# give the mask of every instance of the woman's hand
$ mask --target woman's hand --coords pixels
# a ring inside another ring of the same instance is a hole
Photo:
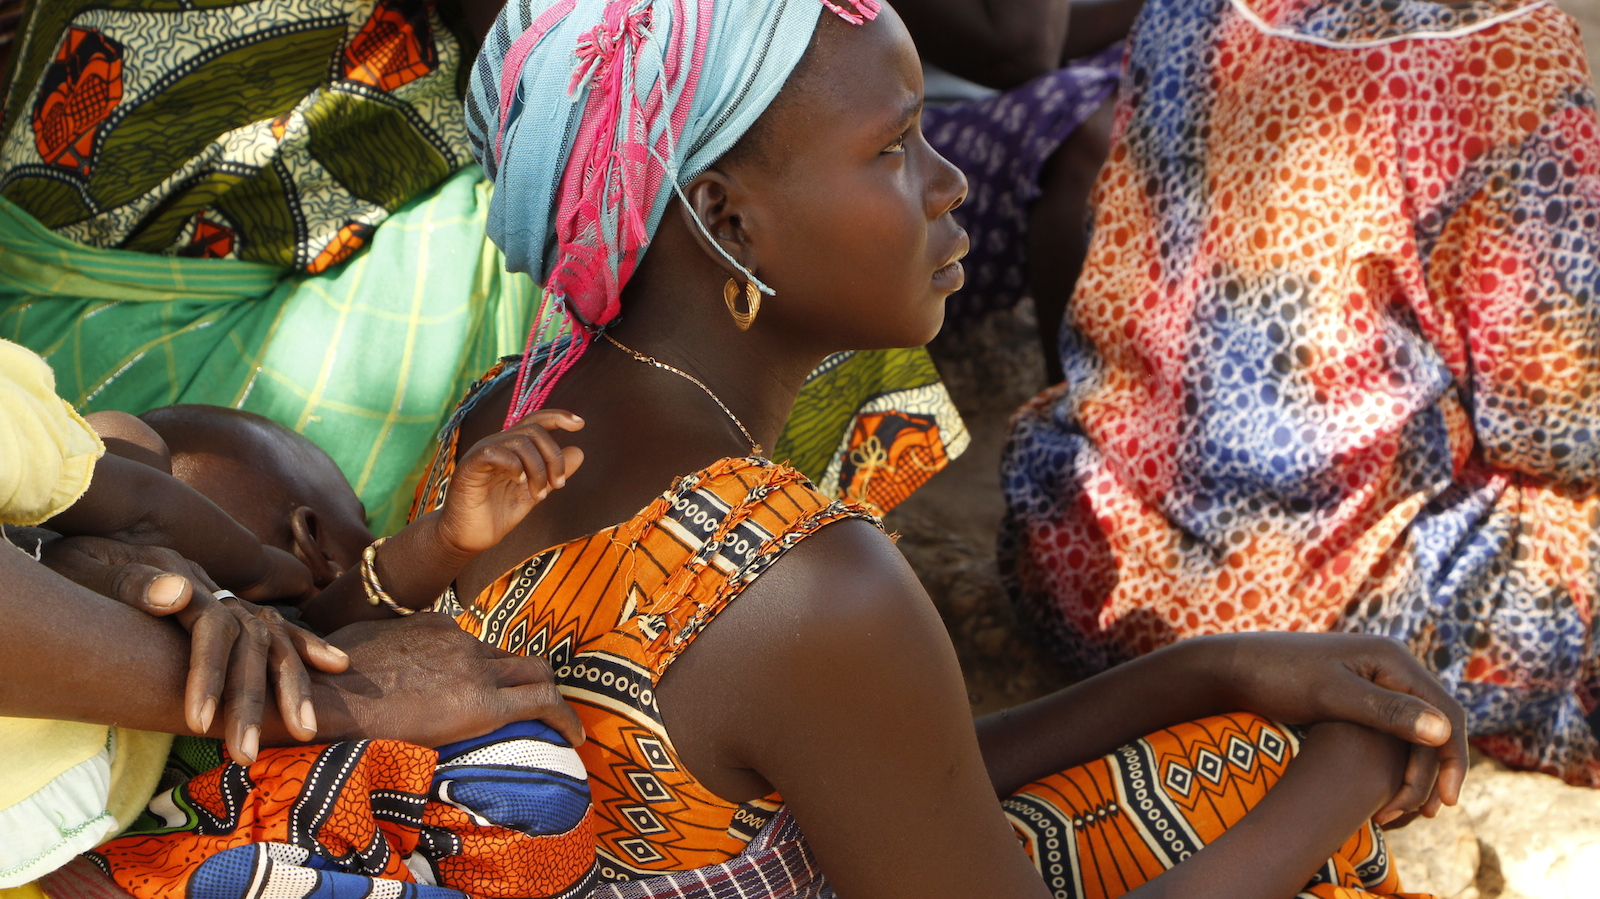
[[[585,740],[581,722],[559,693],[550,665],[543,658],[518,656],[485,644],[464,632],[447,616],[426,611],[405,618],[351,624],[328,638],[347,652],[352,664],[343,674],[317,675],[318,705],[340,719],[327,730],[331,739],[388,738],[433,747],[484,735],[513,722],[537,719],[551,726],[576,747]]]
[[[471,557],[498,544],[551,490],[562,487],[584,459],[581,448],[558,446],[549,432],[555,428],[575,433],[583,427],[582,418],[562,410],[540,410],[528,415],[511,428],[481,440],[462,456],[452,477],[446,500],[438,521],[438,534],[454,551]]]
[[[1253,633],[1202,638],[1232,656],[1223,669],[1229,700],[1238,708],[1291,724],[1341,721],[1359,724],[1406,741],[1411,747],[1403,781],[1393,798],[1376,813],[1373,819],[1382,826],[1415,812],[1431,818],[1443,804],[1456,803],[1469,764],[1464,709],[1400,642],[1381,637],[1344,634]]]
[[[338,673],[348,668],[349,657],[308,631],[287,623],[275,609],[245,602],[218,588],[201,568],[168,548],[128,544],[99,537],[67,537],[44,543],[40,561],[72,581],[152,615],[171,616],[189,632],[191,647],[184,705],[186,723],[196,733],[210,732],[218,708],[224,712],[224,737],[230,754],[236,759],[253,761],[259,748],[262,718],[270,680],[288,735],[307,742],[319,733],[307,665],[321,672]]]

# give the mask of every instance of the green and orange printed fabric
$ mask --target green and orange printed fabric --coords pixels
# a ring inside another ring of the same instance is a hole
[[[250,260],[315,274],[351,257],[392,212],[469,162],[459,84],[463,45],[431,2],[415,0],[31,0],[11,62],[0,129],[0,194],[61,236],[87,246],[173,255]]]

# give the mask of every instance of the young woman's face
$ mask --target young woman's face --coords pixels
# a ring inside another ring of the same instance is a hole
[[[959,261],[968,248],[968,238],[949,213],[964,199],[968,185],[962,173],[930,147],[921,133],[922,77],[917,52],[899,18],[886,5],[878,20],[854,27],[825,14],[801,78],[794,79],[764,121],[759,157],[733,166],[728,173],[749,190],[742,218],[759,276],[777,292],[760,308],[763,325],[830,350],[921,346],[939,332],[946,298],[961,287],[965,276]]]

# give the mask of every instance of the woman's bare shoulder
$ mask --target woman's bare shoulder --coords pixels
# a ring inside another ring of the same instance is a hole
[[[961,673],[942,621],[907,563],[884,533],[865,520],[844,520],[825,526],[792,548],[718,616],[676,664],[658,692],[668,728],[684,762],[706,786],[732,802],[778,792],[801,822],[829,880],[855,896],[1035,896],[1042,888],[1003,818],[978,747]],[[883,824],[884,809],[894,809],[897,819],[920,822],[916,841]]]

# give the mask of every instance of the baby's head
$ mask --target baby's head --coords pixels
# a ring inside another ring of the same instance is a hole
[[[203,494],[266,544],[294,554],[309,567],[318,586],[323,586],[360,561],[362,550],[375,539],[365,524],[365,508],[333,460],[310,440],[260,415],[219,406],[179,405],[154,409],[139,417],[163,439],[170,454],[172,474]]]

